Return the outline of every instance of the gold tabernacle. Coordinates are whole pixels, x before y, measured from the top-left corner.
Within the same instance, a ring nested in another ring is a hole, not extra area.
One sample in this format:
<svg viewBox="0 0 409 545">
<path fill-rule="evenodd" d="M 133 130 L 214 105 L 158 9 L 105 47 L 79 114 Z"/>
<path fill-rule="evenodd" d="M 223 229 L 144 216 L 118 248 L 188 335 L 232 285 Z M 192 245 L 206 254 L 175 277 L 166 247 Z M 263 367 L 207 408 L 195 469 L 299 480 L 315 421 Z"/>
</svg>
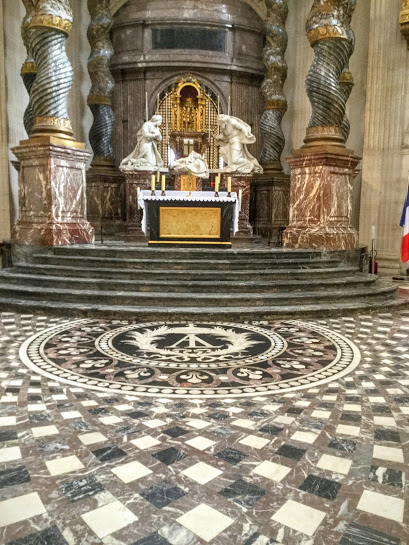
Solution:
<svg viewBox="0 0 409 545">
<path fill-rule="evenodd" d="M 221 208 L 202 208 L 180 207 L 160 207 L 160 237 L 171 238 L 190 238 L 194 239 L 211 238 L 220 238 L 221 220 Z"/>
<path fill-rule="evenodd" d="M 181 186 L 180 190 L 183 191 L 196 191 L 197 185 L 197 178 L 196 176 L 188 175 L 181 175 Z"/>
</svg>

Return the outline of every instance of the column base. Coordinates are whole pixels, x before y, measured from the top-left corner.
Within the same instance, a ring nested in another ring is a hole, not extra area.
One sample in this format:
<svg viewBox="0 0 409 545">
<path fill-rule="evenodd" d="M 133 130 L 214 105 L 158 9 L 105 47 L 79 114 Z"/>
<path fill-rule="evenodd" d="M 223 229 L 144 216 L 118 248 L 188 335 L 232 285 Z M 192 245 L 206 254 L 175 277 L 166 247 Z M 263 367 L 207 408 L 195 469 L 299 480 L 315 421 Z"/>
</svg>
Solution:
<svg viewBox="0 0 409 545">
<path fill-rule="evenodd" d="M 284 231 L 283 240 L 284 246 L 296 249 L 312 249 L 339 250 L 349 250 L 357 248 L 358 244 L 358 232 L 352 228 L 340 229 L 342 228 L 303 228 L 289 227 Z"/>
<path fill-rule="evenodd" d="M 79 244 L 89 244 L 94 242 L 94 228 L 88 222 L 76 223 L 66 223 L 68 224 L 56 223 L 51 225 L 16 221 L 17 222 L 13 229 L 12 239 L 15 244 L 39 246 L 57 246 Z"/>
<path fill-rule="evenodd" d="M 241 209 L 239 213 L 239 221 L 238 230 L 234 237 L 242 238 L 244 237 L 253 238 L 253 228 L 250 223 L 250 205 L 251 185 L 254 175 L 252 174 L 245 174 L 234 172 L 233 173 L 223 172 L 221 185 L 225 190 L 227 189 L 228 177 L 232 177 L 232 192 L 236 192 L 238 197 L 241 193 Z"/>
<path fill-rule="evenodd" d="M 289 223 L 290 189 L 290 176 L 278 171 L 265 168 L 263 175 L 259 175 L 254 179 L 255 209 L 254 213 L 255 219 L 255 233 L 272 241 L 273 244 L 279 246 L 282 244 L 282 233 Z"/>
<path fill-rule="evenodd" d="M 20 143 L 13 151 L 20 163 L 19 174 L 19 219 L 13 229 L 12 241 L 19 245 L 55 246 L 92 243 L 94 239 L 94 229 L 86 218 L 85 166 L 90 154 L 83 149 L 83 144 L 74 142 L 72 146 L 68 143 L 54 138 L 36 137 Z"/>
<path fill-rule="evenodd" d="M 344 149 L 341 153 L 321 149 L 312 151 L 305 147 L 300 150 L 295 151 L 293 155 L 287 159 L 291 169 L 290 222 L 283 236 L 284 247 L 329 250 L 348 250 L 356 248 L 358 244 L 358 232 L 351 226 L 351 196 L 352 182 L 356 175 L 356 168 L 360 160 L 354 153 Z"/>
</svg>

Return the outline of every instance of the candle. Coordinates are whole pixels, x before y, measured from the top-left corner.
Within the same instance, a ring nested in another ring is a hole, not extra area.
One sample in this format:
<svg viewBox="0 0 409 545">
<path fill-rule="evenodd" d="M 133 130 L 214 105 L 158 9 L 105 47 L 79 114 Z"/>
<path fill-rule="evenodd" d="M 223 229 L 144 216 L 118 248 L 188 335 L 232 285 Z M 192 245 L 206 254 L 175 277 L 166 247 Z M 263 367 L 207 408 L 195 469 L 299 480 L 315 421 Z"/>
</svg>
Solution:
<svg viewBox="0 0 409 545">
<path fill-rule="evenodd" d="M 165 175 L 162 175 L 161 182 L 161 189 L 163 193 L 165 190 Z"/>
<path fill-rule="evenodd" d="M 210 145 L 211 131 L 211 127 L 210 110 L 210 97 L 208 97 L 208 125 L 209 139 L 209 143 Z"/>
<path fill-rule="evenodd" d="M 155 190 L 155 175 L 152 174 L 151 177 L 151 191 L 154 192 Z"/>
<path fill-rule="evenodd" d="M 146 120 L 147 122 L 149 118 L 148 117 L 148 94 L 146 91 L 146 106 L 145 104 L 146 108 Z"/>
<path fill-rule="evenodd" d="M 229 95 L 228 100 L 228 116 L 230 116 L 231 104 L 231 98 Z"/>
<path fill-rule="evenodd" d="M 160 105 L 160 99 L 159 94 L 158 92 L 157 99 L 157 113 L 159 113 Z"/>
<path fill-rule="evenodd" d="M 169 144 L 169 138 L 168 121 L 168 113 L 167 96 L 169 95 L 166 95 L 165 98 L 166 117 L 166 142 L 165 142 L 168 147 Z"/>
<path fill-rule="evenodd" d="M 137 187 L 137 208 L 139 211 L 140 207 L 139 201 L 140 197 L 140 187 Z"/>
<path fill-rule="evenodd" d="M 216 177 L 215 182 L 215 193 L 218 193 L 219 191 L 220 178 L 220 174 L 219 173 Z"/>
<path fill-rule="evenodd" d="M 239 192 L 239 209 L 241 212 L 242 198 L 242 189 L 240 189 Z"/>
<path fill-rule="evenodd" d="M 160 177 L 160 172 L 158 169 L 157 174 L 157 182 L 159 185 Z"/>
<path fill-rule="evenodd" d="M 228 193 L 231 193 L 232 182 L 232 178 L 230 177 L 228 177 L 228 181 L 227 188 Z"/>
<path fill-rule="evenodd" d="M 373 226 L 371 228 L 371 239 L 374 240 L 376 239 L 376 228 L 377 227 Z"/>
</svg>

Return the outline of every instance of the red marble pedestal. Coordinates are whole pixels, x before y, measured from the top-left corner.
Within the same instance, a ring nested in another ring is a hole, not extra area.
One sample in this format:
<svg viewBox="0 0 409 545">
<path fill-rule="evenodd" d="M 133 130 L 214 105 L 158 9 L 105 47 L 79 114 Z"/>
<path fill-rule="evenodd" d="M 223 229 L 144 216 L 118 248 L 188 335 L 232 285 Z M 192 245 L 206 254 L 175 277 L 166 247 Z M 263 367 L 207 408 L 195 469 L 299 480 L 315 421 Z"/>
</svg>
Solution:
<svg viewBox="0 0 409 545">
<path fill-rule="evenodd" d="M 142 230 L 143 210 L 138 208 L 138 187 L 140 191 L 151 189 L 151 175 L 157 175 L 156 172 L 146 171 L 135 171 L 123 170 L 125 177 L 125 191 L 126 213 L 126 218 L 125 229 L 130 235 L 142 238 L 146 238 Z"/>
<path fill-rule="evenodd" d="M 15 244 L 39 246 L 54 246 L 90 243 L 94 242 L 94 229 L 86 218 L 85 166 L 90 154 L 84 148 L 83 144 L 75 143 L 63 145 L 61 139 L 50 137 L 38 137 L 22 142 L 12 150 L 19 161 L 19 218 L 13 229 L 12 239 Z"/>
<path fill-rule="evenodd" d="M 253 237 L 253 228 L 250 223 L 250 206 L 251 184 L 253 178 L 253 174 L 229 173 L 222 173 L 221 184 L 221 189 L 222 191 L 227 189 L 228 177 L 232 177 L 232 192 L 236 192 L 238 197 L 241 190 L 241 209 L 239 213 L 239 229 L 235 236 L 240 238 L 245 237 Z"/>
<path fill-rule="evenodd" d="M 301 248 L 331 250 L 340 250 L 356 248 L 358 243 L 358 232 L 351 225 L 351 196 L 352 182 L 356 175 L 356 168 L 361 159 L 346 149 L 338 152 L 323 150 L 308 151 L 304 148 L 287 159 L 291 169 L 290 222 L 284 233 L 284 246 L 290 248 Z"/>
<path fill-rule="evenodd" d="M 87 218 L 96 230 L 105 234 L 114 234 L 123 230 L 125 213 L 124 208 L 124 195 L 125 187 L 124 176 L 112 165 L 102 165 L 93 163 L 87 173 L 86 179 L 87 185 Z"/>
</svg>

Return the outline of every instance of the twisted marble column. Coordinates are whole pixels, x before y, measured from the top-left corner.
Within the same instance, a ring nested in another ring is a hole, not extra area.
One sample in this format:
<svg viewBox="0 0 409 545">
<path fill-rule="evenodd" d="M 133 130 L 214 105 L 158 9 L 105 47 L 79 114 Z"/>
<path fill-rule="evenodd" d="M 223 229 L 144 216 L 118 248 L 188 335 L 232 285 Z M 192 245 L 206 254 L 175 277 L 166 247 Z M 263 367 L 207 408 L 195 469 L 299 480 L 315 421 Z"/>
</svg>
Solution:
<svg viewBox="0 0 409 545">
<path fill-rule="evenodd" d="M 402 0 L 402 9 L 400 13 L 400 29 L 402 34 L 406 40 L 408 44 L 408 49 L 409 47 L 409 0 Z"/>
<path fill-rule="evenodd" d="M 27 56 L 21 70 L 21 76 L 29 97 L 29 103 L 24 114 L 24 126 L 28 136 L 30 136 L 34 123 L 34 117 L 31 100 L 30 93 L 37 74 L 37 67 L 32 57 L 29 40 L 29 27 L 34 9 L 32 0 L 23 0 L 26 10 L 26 14 L 22 22 L 21 33 L 24 44 L 27 52 Z"/>
<path fill-rule="evenodd" d="M 91 21 L 88 31 L 88 39 L 91 46 L 91 52 L 88 62 L 88 69 L 91 79 L 92 85 L 88 99 L 88 104 L 94 116 L 94 121 L 90 131 L 90 141 L 94 154 L 94 164 L 103 162 L 113 163 L 113 150 L 111 140 L 114 123 L 114 115 L 111 103 L 111 97 L 114 86 L 114 80 L 109 68 L 109 63 L 114 51 L 109 36 L 113 21 L 109 6 L 109 0 L 88 0 L 88 7 L 91 17 Z"/>
<path fill-rule="evenodd" d="M 283 91 L 283 87 L 287 77 L 287 64 L 284 58 L 288 40 L 285 24 L 288 13 L 288 7 L 287 0 L 266 0 L 267 14 L 265 22 L 266 44 L 263 53 L 263 60 L 267 73 L 262 85 L 261 90 L 265 100 L 265 109 L 260 122 L 261 129 L 264 139 L 264 143 L 261 155 L 261 161 L 265 167 L 282 171 L 281 156 L 285 144 L 285 140 L 281 125 L 282 119 L 287 109 L 287 102 Z"/>
<path fill-rule="evenodd" d="M 347 67 L 353 49 L 351 42 L 353 35 L 349 25 L 356 0 L 314 0 L 312 8 L 306 24 L 308 38 L 314 50 L 314 58 L 306 80 L 307 93 L 312 107 L 312 115 L 308 126 L 306 144 L 319 140 L 334 144 L 343 145 L 344 140 L 341 127 L 344 121 L 346 102 L 349 95 L 341 86 L 340 81 L 341 75 Z"/>
<path fill-rule="evenodd" d="M 356 0 L 348 0 L 348 5 L 346 6 L 345 19 L 344 19 L 346 26 L 350 47 L 348 61 L 346 68 L 343 71 L 340 77 L 340 88 L 345 100 L 346 104 L 353 89 L 354 83 L 353 76 L 349 69 L 349 60 L 353 53 L 355 48 L 355 35 L 350 25 L 351 25 L 352 16 L 356 6 Z M 350 122 L 345 112 L 341 127 L 344 144 L 347 141 L 350 133 Z"/>
<path fill-rule="evenodd" d="M 32 134 L 53 134 L 73 140 L 72 133 L 72 128 L 67 109 L 67 97 L 73 81 L 73 70 L 66 54 L 65 42 L 71 30 L 73 17 L 69 0 L 37 0 L 28 28 L 29 32 L 29 45 L 38 70 L 37 76 L 31 89 L 31 97 L 34 116 L 34 125 Z"/>
</svg>

